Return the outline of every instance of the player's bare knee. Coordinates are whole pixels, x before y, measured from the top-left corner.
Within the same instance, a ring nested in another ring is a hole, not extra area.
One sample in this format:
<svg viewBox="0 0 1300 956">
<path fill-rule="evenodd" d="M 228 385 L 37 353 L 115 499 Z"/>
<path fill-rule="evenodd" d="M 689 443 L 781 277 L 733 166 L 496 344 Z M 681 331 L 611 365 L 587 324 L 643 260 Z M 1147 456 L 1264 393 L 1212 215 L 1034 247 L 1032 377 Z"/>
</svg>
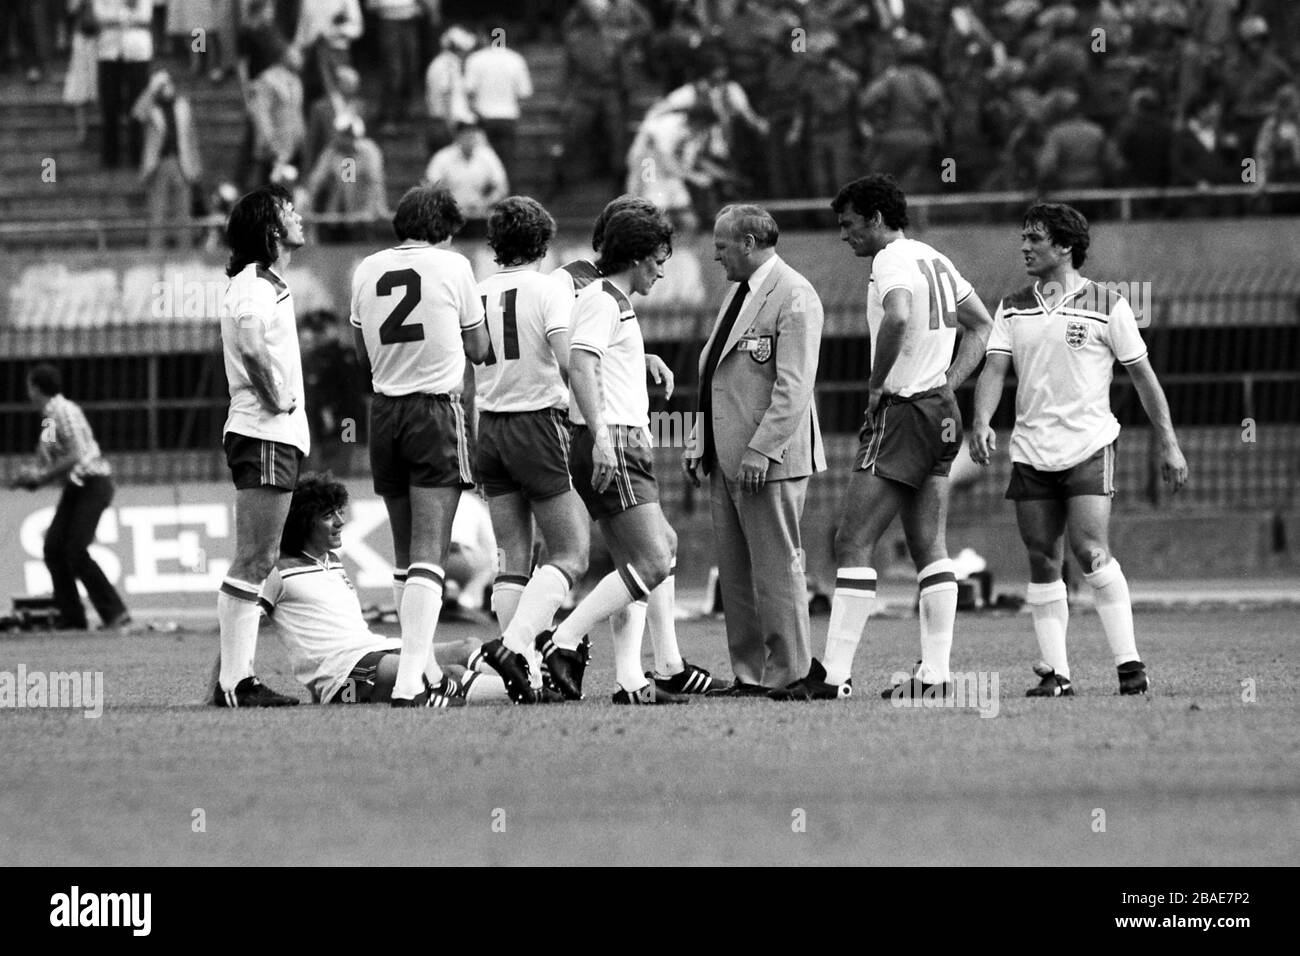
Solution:
<svg viewBox="0 0 1300 956">
<path fill-rule="evenodd" d="M 556 567 L 572 581 L 578 582 L 586 572 L 589 560 L 588 549 L 587 545 L 569 545 L 559 552 L 548 562 Z"/>
<path fill-rule="evenodd" d="M 1031 549 L 1028 553 L 1031 575 L 1037 581 L 1048 581 L 1060 579 L 1062 562 L 1053 554 L 1046 551 Z"/>
<path fill-rule="evenodd" d="M 642 556 L 633 562 L 633 567 L 648 591 L 652 591 L 668 577 L 671 565 L 672 555 L 665 547 L 656 547 L 653 552 Z"/>
<path fill-rule="evenodd" d="M 1094 540 L 1080 542 L 1072 545 L 1072 551 L 1081 568 L 1086 572 L 1092 572 L 1105 566 L 1111 559 L 1111 555 L 1107 546 L 1102 542 Z"/>
<path fill-rule="evenodd" d="M 861 532 L 841 526 L 836 532 L 833 549 L 837 567 L 848 567 L 871 566 L 874 549 L 874 542 L 866 542 Z"/>
</svg>

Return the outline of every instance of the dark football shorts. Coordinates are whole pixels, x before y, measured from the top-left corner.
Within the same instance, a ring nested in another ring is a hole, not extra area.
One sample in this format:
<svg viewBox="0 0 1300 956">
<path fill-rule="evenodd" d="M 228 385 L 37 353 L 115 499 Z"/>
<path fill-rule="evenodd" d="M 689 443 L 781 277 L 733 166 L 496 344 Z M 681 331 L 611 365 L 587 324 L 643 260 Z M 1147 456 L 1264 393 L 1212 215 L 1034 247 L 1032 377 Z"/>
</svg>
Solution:
<svg viewBox="0 0 1300 956">
<path fill-rule="evenodd" d="M 884 396 L 874 417 L 865 422 L 859 436 L 860 444 L 854 460 L 854 468 L 902 483 L 917 490 L 929 476 L 946 477 L 962 444 L 963 432 L 961 416 L 953 391 L 945 385 L 910 397 Z"/>
<path fill-rule="evenodd" d="M 1114 467 L 1117 442 L 1112 442 L 1072 468 L 1060 471 L 1043 471 L 1021 462 L 1012 462 L 1012 472 L 1005 498 L 1014 501 L 1051 499 L 1060 500 L 1081 496 L 1101 496 L 1112 497 L 1114 493 Z"/>
<path fill-rule="evenodd" d="M 458 398 L 448 395 L 413 394 L 399 397 L 376 395 L 371 409 L 369 454 L 375 492 L 382 496 L 402 496 L 408 494 L 410 487 L 429 488 L 449 487 L 472 488 L 474 484 L 471 452 L 463 407 Z"/>
<path fill-rule="evenodd" d="M 568 463 L 570 436 L 567 410 L 550 408 L 541 410 L 507 413 L 481 412 L 479 417 L 475 464 L 479 480 L 487 496 L 492 497 L 517 492 L 530 501 L 547 499 L 572 489 Z"/>
<path fill-rule="evenodd" d="M 353 666 L 348 676 L 327 703 L 334 704 L 365 704 L 374 702 L 378 695 L 376 685 L 379 667 L 383 657 L 389 654 L 400 654 L 400 649 L 369 651 Z"/>
<path fill-rule="evenodd" d="M 236 489 L 240 490 L 262 487 L 269 487 L 285 491 L 292 492 L 296 486 L 304 454 L 294 445 L 246 436 L 228 431 L 224 436 L 223 443 L 229 469 Z"/>
<path fill-rule="evenodd" d="M 636 506 L 659 501 L 657 483 L 653 474 L 653 456 L 648 433 L 645 429 L 623 425 L 610 425 L 618 466 L 614 479 L 602 494 L 591 486 L 594 442 L 589 429 L 584 425 L 571 424 L 569 470 L 573 486 L 583 500 L 591 517 L 596 520 L 612 517 Z"/>
</svg>

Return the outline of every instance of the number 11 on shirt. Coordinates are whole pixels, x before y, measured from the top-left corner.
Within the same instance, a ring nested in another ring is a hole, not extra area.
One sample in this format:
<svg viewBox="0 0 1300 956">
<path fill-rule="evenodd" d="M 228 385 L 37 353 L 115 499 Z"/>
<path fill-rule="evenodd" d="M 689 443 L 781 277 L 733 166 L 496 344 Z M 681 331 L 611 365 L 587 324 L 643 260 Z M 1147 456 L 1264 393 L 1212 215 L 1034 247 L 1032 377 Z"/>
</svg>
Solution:
<svg viewBox="0 0 1300 956">
<path fill-rule="evenodd" d="M 501 292 L 496 303 L 490 306 L 487 294 L 481 297 L 488 324 L 489 334 L 489 353 L 483 364 L 492 365 L 497 362 L 495 339 L 493 332 L 499 317 L 504 358 L 507 361 L 519 358 L 519 347 L 517 317 L 516 311 L 517 289 L 511 288 Z"/>
</svg>

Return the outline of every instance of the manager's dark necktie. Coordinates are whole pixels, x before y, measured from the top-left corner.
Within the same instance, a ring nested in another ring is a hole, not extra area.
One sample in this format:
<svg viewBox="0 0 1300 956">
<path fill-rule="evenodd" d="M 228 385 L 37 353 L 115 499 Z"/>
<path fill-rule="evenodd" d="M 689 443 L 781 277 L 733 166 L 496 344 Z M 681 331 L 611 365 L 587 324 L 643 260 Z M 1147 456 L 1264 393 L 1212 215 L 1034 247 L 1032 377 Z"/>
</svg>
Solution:
<svg viewBox="0 0 1300 956">
<path fill-rule="evenodd" d="M 716 449 L 714 440 L 712 418 L 712 386 L 713 376 L 749 291 L 748 281 L 741 281 L 722 319 L 707 357 L 700 385 L 700 411 L 704 437 L 703 464 L 706 473 L 710 472 L 716 461 Z"/>
</svg>

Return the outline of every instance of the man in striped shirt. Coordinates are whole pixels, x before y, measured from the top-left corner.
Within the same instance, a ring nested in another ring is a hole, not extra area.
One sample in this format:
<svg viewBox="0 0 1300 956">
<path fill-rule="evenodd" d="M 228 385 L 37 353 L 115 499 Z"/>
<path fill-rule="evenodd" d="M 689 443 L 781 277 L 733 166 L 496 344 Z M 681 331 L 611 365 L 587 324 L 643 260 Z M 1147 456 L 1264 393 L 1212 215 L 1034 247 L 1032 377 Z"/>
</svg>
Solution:
<svg viewBox="0 0 1300 956">
<path fill-rule="evenodd" d="M 88 551 L 100 518 L 115 494 L 110 469 L 102 455 L 82 409 L 63 395 L 60 374 L 54 366 L 42 363 L 31 370 L 27 378 L 28 396 L 44 415 L 37 448 L 38 464 L 21 472 L 15 484 L 30 490 L 61 480 L 64 487 L 44 541 L 44 559 L 49 572 L 59 616 L 56 627 L 83 631 L 88 625 L 76 584 L 81 581 L 106 629 L 118 629 L 130 624 L 130 616 L 120 596 Z"/>
</svg>

